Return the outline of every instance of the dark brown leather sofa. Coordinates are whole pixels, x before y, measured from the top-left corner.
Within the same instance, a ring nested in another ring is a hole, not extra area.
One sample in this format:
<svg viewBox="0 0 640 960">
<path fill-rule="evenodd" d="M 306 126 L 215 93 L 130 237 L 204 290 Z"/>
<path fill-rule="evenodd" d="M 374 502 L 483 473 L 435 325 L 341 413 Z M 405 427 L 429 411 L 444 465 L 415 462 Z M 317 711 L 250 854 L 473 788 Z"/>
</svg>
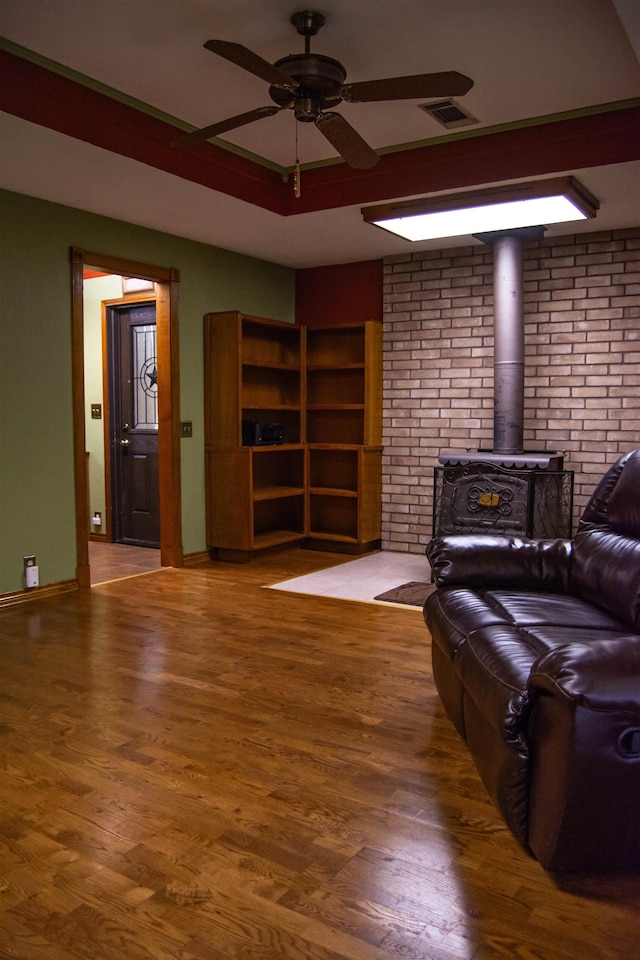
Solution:
<svg viewBox="0 0 640 960">
<path fill-rule="evenodd" d="M 437 589 L 425 603 L 424 616 L 432 637 L 433 675 L 444 707 L 469 749 L 486 788 L 513 833 L 548 871 L 612 871 L 640 869 L 640 448 L 620 458 L 603 477 L 587 505 L 573 540 L 530 540 L 498 535 L 462 535 L 434 538 L 426 550 Z"/>
</svg>

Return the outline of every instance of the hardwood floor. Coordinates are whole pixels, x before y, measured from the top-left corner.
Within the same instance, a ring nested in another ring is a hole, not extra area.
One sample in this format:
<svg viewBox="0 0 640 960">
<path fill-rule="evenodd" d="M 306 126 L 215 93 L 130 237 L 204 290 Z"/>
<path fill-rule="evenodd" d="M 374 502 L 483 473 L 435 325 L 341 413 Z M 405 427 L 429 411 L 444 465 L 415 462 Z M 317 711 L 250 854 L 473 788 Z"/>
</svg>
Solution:
<svg viewBox="0 0 640 960">
<path fill-rule="evenodd" d="M 263 585 L 311 571 L 344 558 L 295 549 L 244 565 L 206 563 L 184 570 L 170 569 L 0 611 L 1 674 L 0 719 L 0 957 L 24 960 L 263 960 L 579 960 L 633 960 L 640 940 L 640 877 L 551 877 L 521 850 L 492 807 L 463 745 L 442 712 L 429 672 L 429 637 L 420 611 L 261 589 Z"/>
</svg>

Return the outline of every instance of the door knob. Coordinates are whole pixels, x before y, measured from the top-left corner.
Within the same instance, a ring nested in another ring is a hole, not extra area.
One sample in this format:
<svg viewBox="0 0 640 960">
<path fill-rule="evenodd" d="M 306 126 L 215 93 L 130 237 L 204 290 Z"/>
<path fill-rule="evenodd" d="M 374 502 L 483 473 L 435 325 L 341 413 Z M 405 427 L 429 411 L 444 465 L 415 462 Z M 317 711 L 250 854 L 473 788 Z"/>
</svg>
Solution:
<svg viewBox="0 0 640 960">
<path fill-rule="evenodd" d="M 120 442 L 121 447 L 125 447 L 124 448 L 128 447 L 130 443 L 129 439 L 121 439 Z"/>
</svg>

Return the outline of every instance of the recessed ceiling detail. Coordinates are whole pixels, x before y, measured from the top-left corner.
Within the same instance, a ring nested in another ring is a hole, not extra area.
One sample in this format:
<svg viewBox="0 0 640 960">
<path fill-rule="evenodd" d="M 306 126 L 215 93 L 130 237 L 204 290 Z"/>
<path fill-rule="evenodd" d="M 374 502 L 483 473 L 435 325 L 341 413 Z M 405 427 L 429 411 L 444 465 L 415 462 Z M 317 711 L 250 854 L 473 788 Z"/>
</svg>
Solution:
<svg viewBox="0 0 640 960">
<path fill-rule="evenodd" d="M 640 66 L 613 0 L 473 1 L 474 17 L 461 14 L 469 0 L 387 3 L 376 0 L 317 0 L 318 5 L 257 0 L 162 0 L 148 17 L 148 3 L 105 4 L 103 0 L 22 0 L 2 5 L 0 35 L 2 188 L 298 268 L 405 253 L 407 241 L 364 223 L 359 210 L 365 205 L 487 187 L 502 183 L 573 174 L 601 200 L 597 220 L 577 222 L 570 232 L 582 233 L 632 227 L 640 222 L 640 196 L 637 188 L 640 159 Z M 343 84 L 454 69 L 474 79 L 473 89 L 463 96 L 448 88 L 402 101 L 340 104 L 326 109 L 343 115 L 380 158 L 372 170 L 351 169 L 313 122 L 296 122 L 294 109 L 283 109 L 270 97 L 269 83 L 202 46 L 211 37 L 237 42 L 272 65 L 282 58 L 304 56 L 304 40 L 289 21 L 292 12 L 321 11 L 326 23 L 311 41 L 311 52 L 340 62 L 348 72 Z M 276 113 L 182 150 L 169 147 L 181 135 L 259 107 L 276 108 Z M 480 122 L 448 129 L 417 106 L 451 99 Z M 456 238 L 419 242 L 422 250 L 460 245 Z M 296 198 L 291 179 L 299 156 L 303 194 Z M 547 236 L 563 236 L 568 228 L 549 226 Z M 412 16 L 398 16 L 407 4 Z"/>
</svg>

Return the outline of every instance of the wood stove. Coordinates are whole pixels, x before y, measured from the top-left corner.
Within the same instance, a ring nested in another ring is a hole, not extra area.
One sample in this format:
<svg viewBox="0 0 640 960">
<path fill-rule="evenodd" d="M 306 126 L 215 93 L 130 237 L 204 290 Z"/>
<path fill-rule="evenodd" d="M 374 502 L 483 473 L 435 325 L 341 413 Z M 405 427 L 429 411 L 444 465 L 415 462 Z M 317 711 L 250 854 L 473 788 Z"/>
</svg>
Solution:
<svg viewBox="0 0 640 960">
<path fill-rule="evenodd" d="M 524 370 L 524 326 L 522 264 L 522 243 L 542 238 L 544 227 L 534 227 L 481 235 L 477 238 L 494 247 L 494 446 L 492 450 L 443 450 L 439 456 L 440 467 L 434 469 L 433 536 L 455 533 L 502 533 L 545 538 L 571 537 L 573 488 L 573 472 L 565 471 L 563 454 L 555 451 L 523 451 Z"/>
<path fill-rule="evenodd" d="M 498 456 L 487 451 L 465 452 L 441 451 L 439 461 L 443 465 L 434 469 L 434 536 L 462 533 L 499 533 L 541 538 L 570 537 L 572 528 L 573 472 L 562 470 L 563 458 L 557 454 L 532 453 L 508 458 Z"/>
</svg>

